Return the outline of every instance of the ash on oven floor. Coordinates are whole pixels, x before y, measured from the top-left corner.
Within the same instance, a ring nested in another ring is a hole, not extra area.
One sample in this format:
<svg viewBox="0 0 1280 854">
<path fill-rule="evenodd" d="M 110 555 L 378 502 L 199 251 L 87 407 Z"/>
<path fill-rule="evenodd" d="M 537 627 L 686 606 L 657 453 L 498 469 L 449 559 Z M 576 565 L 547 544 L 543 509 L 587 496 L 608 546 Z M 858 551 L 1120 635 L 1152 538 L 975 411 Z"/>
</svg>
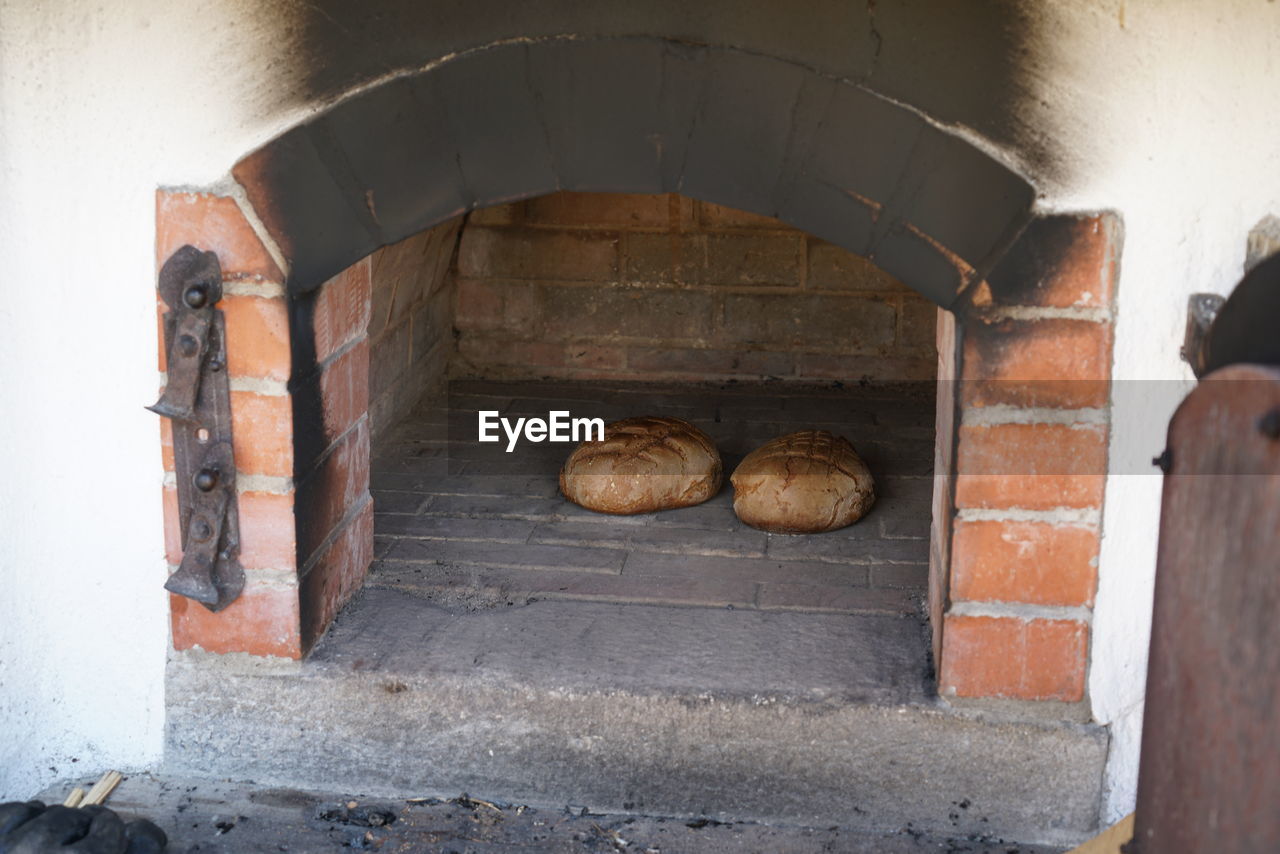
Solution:
<svg viewBox="0 0 1280 854">
<path fill-rule="evenodd" d="M 820 828 L 740 822 L 722 823 L 702 817 L 664 817 L 596 813 L 580 804 L 544 809 L 487 800 L 477 796 L 370 798 L 354 794 L 313 792 L 197 778 L 142 774 L 127 778 L 111 798 L 109 806 L 126 817 L 148 817 L 168 834 L 172 854 L 254 854 L 276 852 L 380 851 L 385 854 L 419 852 L 468 854 L 628 852 L 635 854 L 808 854 L 812 852 L 845 852 L 849 854 L 1048 854 L 1062 849 L 1023 845 L 973 834 L 951 837 L 925 834 L 906 826 L 892 833 L 870 834 L 833 827 Z M 58 801 L 68 784 L 48 790 L 45 798 Z"/>
</svg>

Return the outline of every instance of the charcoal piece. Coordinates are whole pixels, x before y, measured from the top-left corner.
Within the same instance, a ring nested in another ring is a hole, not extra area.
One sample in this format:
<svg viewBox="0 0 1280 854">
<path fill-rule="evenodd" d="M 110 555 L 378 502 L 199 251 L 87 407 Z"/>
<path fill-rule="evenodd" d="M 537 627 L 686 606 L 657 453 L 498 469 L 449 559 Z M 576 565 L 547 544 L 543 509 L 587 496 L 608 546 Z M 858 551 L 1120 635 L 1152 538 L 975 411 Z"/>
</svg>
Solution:
<svg viewBox="0 0 1280 854">
<path fill-rule="evenodd" d="M 33 800 L 26 802 L 11 802 L 0 804 L 0 853 L 5 850 L 5 844 L 11 831 L 34 818 L 46 809 L 46 805 L 42 802 Z"/>
<path fill-rule="evenodd" d="M 125 824 L 125 835 L 127 843 L 124 854 L 159 854 L 167 848 L 167 836 L 162 829 L 147 819 L 138 819 Z"/>
<path fill-rule="evenodd" d="M 0 854 L 40 854 L 62 848 L 83 839 L 87 835 L 93 815 L 86 811 L 57 805 L 47 808 L 29 820 L 19 825 L 6 835 L 0 845 Z"/>
<path fill-rule="evenodd" d="M 48 807 L 40 801 L 0 803 L 0 854 L 49 854 L 54 851 L 63 854 L 158 854 L 166 849 L 168 839 L 162 830 L 148 820 L 135 820 L 126 824 L 117 813 L 100 805 L 72 808 L 59 805 Z"/>
</svg>

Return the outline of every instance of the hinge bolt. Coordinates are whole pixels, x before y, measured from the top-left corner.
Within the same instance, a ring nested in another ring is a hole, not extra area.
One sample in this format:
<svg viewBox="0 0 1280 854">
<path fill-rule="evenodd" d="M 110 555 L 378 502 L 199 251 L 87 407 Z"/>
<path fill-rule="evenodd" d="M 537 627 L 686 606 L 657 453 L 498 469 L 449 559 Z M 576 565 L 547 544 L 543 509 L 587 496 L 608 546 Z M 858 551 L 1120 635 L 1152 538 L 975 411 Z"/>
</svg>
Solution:
<svg viewBox="0 0 1280 854">
<path fill-rule="evenodd" d="M 190 335 L 184 334 L 179 337 L 178 342 L 178 353 L 185 358 L 189 358 L 195 355 L 199 349 L 199 343 L 197 339 Z"/>
<path fill-rule="evenodd" d="M 185 290 L 183 296 L 184 301 L 190 308 L 197 309 L 204 307 L 208 300 L 208 288 L 204 285 L 193 285 Z"/>
<path fill-rule="evenodd" d="M 213 534 L 212 528 L 206 520 L 200 518 L 193 527 L 192 535 L 197 542 L 206 542 Z"/>
<path fill-rule="evenodd" d="M 1260 430 L 1264 435 L 1273 440 L 1280 439 L 1280 406 L 1269 411 L 1260 418 L 1258 425 Z"/>
<path fill-rule="evenodd" d="M 218 471 L 206 468 L 201 470 L 194 475 L 193 479 L 193 483 L 197 489 L 203 492 L 209 492 L 218 484 Z"/>
</svg>

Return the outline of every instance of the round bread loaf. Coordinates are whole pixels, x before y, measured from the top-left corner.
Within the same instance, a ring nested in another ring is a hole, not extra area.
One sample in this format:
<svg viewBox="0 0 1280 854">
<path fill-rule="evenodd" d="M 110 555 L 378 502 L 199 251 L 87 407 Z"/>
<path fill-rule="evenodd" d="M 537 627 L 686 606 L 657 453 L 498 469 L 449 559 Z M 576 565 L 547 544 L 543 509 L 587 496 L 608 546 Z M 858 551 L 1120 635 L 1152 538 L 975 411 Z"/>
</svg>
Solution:
<svg viewBox="0 0 1280 854">
<path fill-rule="evenodd" d="M 849 525 L 865 515 L 874 502 L 874 481 L 867 467 L 848 440 L 825 431 L 810 430 L 790 434 L 771 440 L 745 457 L 732 474 L 735 514 L 747 524 L 773 533 L 813 533 L 833 530 Z"/>
<path fill-rule="evenodd" d="M 624 419 L 605 426 L 603 442 L 583 442 L 567 459 L 560 473 L 560 490 L 569 500 L 590 510 L 621 515 L 644 513 L 699 504 L 715 495 L 722 484 L 722 464 L 713 440 L 695 426 L 679 419 L 660 416 L 644 416 Z"/>
</svg>

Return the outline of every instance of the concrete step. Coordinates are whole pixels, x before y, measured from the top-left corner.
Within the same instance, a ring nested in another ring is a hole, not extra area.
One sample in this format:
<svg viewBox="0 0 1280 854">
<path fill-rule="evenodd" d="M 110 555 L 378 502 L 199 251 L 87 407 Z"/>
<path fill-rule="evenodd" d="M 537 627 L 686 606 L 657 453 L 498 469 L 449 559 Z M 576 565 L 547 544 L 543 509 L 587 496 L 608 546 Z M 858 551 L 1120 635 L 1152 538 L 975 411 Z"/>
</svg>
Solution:
<svg viewBox="0 0 1280 854">
<path fill-rule="evenodd" d="M 339 788 L 380 796 L 471 795 L 556 809 L 570 802 L 601 812 L 679 816 L 890 832 L 902 830 L 1066 846 L 1097 832 L 1106 731 L 1087 724 L 1015 718 L 989 711 L 952 709 L 930 693 L 924 628 L 917 618 L 879 614 L 798 613 L 549 600 L 468 612 L 447 610 L 401 589 L 370 587 L 349 606 L 312 656 L 302 663 L 191 653 L 175 654 L 169 666 L 166 771 L 321 790 Z"/>
</svg>

